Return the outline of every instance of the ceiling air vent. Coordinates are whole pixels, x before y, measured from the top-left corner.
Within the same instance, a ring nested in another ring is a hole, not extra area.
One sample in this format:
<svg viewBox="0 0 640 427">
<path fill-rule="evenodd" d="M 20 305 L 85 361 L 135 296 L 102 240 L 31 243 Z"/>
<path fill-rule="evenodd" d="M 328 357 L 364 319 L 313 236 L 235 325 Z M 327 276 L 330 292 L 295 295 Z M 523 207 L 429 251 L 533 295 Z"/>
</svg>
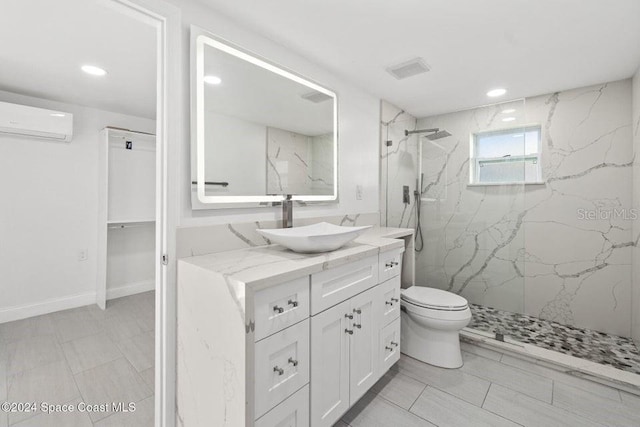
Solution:
<svg viewBox="0 0 640 427">
<path fill-rule="evenodd" d="M 332 97 L 323 93 L 316 91 L 314 91 L 301 95 L 302 98 L 314 103 L 319 103 L 332 99 Z"/>
<path fill-rule="evenodd" d="M 406 62 L 387 68 L 387 71 L 397 79 L 400 80 L 417 75 L 423 73 L 428 72 L 430 69 L 424 62 L 421 58 L 417 58 Z"/>
</svg>

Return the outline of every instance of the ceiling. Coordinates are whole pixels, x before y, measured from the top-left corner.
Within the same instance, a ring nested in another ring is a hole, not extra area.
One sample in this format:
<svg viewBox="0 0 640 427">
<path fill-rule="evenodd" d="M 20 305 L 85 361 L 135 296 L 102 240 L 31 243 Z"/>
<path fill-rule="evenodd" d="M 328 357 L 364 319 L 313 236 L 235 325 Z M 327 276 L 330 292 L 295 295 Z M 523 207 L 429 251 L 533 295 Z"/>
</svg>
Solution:
<svg viewBox="0 0 640 427">
<path fill-rule="evenodd" d="M 121 9 L 115 9 L 110 2 L 99 0 L 2 0 L 2 10 L 0 17 L 0 90 L 8 91 L 58 101 L 88 106 L 115 112 L 149 118 L 155 118 L 156 74 L 156 35 L 154 27 L 122 13 Z M 83 73 L 79 68 L 85 64 L 97 65 L 109 73 L 103 77 L 96 77 Z"/>
<path fill-rule="evenodd" d="M 495 101 L 485 95 L 490 88 L 505 87 L 509 92 L 499 100 L 515 99 L 631 77 L 640 64 L 640 0 L 407 0 L 394 2 L 387 0 L 279 0 L 263 1 L 241 0 L 198 0 L 205 4 L 355 83 L 370 93 L 389 101 L 418 117 L 465 109 Z M 399 81 L 384 71 L 390 66 L 415 58 L 422 57 L 431 68 L 431 72 Z"/>
</svg>

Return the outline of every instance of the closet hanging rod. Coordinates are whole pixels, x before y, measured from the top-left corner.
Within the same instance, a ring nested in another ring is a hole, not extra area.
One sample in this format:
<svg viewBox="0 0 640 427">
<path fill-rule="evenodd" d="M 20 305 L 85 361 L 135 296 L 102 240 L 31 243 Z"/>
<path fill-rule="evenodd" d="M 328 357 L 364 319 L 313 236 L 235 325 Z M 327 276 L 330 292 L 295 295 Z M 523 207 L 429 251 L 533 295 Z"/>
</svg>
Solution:
<svg viewBox="0 0 640 427">
<path fill-rule="evenodd" d="M 205 185 L 210 185 L 226 187 L 230 184 L 227 182 L 215 182 L 205 181 Z M 197 184 L 197 181 L 192 181 L 192 184 L 195 185 Z"/>
</svg>

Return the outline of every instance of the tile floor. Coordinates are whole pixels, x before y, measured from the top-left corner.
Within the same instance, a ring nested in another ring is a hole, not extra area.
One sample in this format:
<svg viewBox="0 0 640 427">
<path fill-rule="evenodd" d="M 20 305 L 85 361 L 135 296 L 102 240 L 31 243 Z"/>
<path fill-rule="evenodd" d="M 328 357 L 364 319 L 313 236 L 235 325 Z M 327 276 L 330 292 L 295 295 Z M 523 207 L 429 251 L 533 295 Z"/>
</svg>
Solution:
<svg viewBox="0 0 640 427">
<path fill-rule="evenodd" d="M 490 350 L 463 343 L 464 366 L 456 370 L 437 368 L 403 355 L 398 362 L 334 427 L 406 427 L 419 426 L 460 427 L 538 426 L 545 427 L 640 426 L 640 397 L 625 392 Z"/>
<path fill-rule="evenodd" d="M 640 375 L 640 351 L 631 339 L 586 329 L 565 325 L 531 316 L 503 311 L 483 306 L 472 304 L 471 308 L 473 315 L 469 328 L 493 333 L 499 331 L 515 340 L 595 362 Z"/>
<path fill-rule="evenodd" d="M 93 404 L 116 402 L 136 402 L 136 411 L 128 413 L 83 412 L 46 414 L 39 411 L 28 413 L 0 413 L 0 427 L 11 426 L 21 427 L 114 426 L 153 426 L 154 408 L 154 293 L 148 292 L 109 301 L 105 312 L 95 306 L 88 306 L 12 322 L 0 324 L 0 402 L 46 402 L 52 404 L 80 403 Z"/>
</svg>

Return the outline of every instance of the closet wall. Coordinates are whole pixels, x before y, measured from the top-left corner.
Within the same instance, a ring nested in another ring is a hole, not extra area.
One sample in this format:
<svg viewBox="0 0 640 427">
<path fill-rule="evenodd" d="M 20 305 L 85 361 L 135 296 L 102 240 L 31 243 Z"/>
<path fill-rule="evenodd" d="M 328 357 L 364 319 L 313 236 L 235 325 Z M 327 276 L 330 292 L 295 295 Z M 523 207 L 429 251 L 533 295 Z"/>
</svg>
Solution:
<svg viewBox="0 0 640 427">
<path fill-rule="evenodd" d="M 69 143 L 57 143 L 45 140 L 0 136 L 0 194 L 4 195 L 0 213 L 0 269 L 3 273 L 3 282 L 9 284 L 0 299 L 0 322 L 22 318 L 94 302 L 97 276 L 98 148 L 100 130 L 107 126 L 115 126 L 149 132 L 155 132 L 154 120 L 61 103 L 0 91 L 0 101 L 11 102 L 74 113 L 74 140 Z M 85 250 L 88 258 L 81 262 L 79 254 Z"/>
</svg>

